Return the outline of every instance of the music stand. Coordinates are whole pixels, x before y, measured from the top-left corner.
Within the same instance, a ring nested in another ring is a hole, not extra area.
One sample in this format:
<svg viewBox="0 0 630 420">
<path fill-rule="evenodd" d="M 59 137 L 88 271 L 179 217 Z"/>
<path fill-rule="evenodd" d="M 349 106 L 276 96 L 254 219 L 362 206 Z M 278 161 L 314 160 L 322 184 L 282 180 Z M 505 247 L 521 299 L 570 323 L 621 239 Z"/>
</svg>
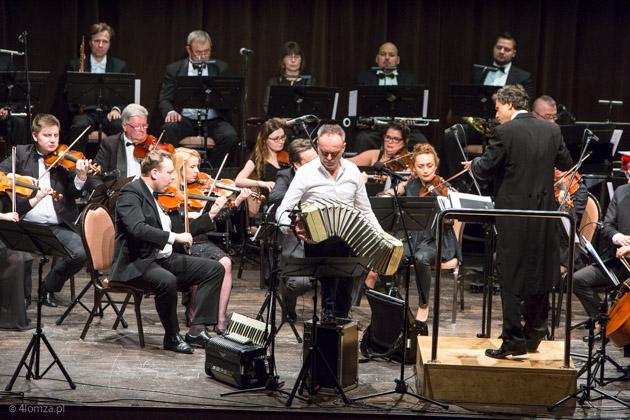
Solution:
<svg viewBox="0 0 630 420">
<path fill-rule="evenodd" d="M 203 153 L 207 153 L 207 140 L 208 138 L 207 125 L 201 123 L 206 120 L 207 113 L 209 109 L 237 111 L 241 108 L 244 78 L 240 76 L 178 76 L 176 80 L 176 88 L 173 102 L 175 109 L 181 112 L 184 108 L 197 109 L 197 122 L 198 136 L 204 138 L 203 149 Z M 209 163 L 206 156 L 202 162 L 205 166 L 210 167 Z"/>
<path fill-rule="evenodd" d="M 309 394 L 317 393 L 315 378 L 317 355 L 324 363 L 326 373 L 333 382 L 337 391 L 346 405 L 350 403 L 322 352 L 317 342 L 317 324 L 318 320 L 317 313 L 317 278 L 322 277 L 355 277 L 367 271 L 368 258 L 318 257 L 314 258 L 288 258 L 282 273 L 287 276 L 305 276 L 314 278 L 313 310 L 311 340 L 308 354 L 299 373 L 291 393 L 285 405 L 290 407 L 299 387 L 301 395 L 306 384 L 307 377 L 310 373 L 310 381 Z"/>
<path fill-rule="evenodd" d="M 5 104 L 10 106 L 16 104 L 24 107 L 27 114 L 28 94 L 26 75 L 22 70 L 18 72 L 0 72 L 0 104 Z M 29 71 L 31 104 L 39 102 L 47 82 L 50 72 L 44 71 Z"/>
<path fill-rule="evenodd" d="M 43 266 L 49 261 L 47 256 L 66 258 L 68 254 L 63 245 L 48 226 L 27 222 L 16 222 L 0 221 L 0 239 L 9 249 L 33 253 L 41 256 L 38 271 L 38 294 L 36 330 L 13 375 L 5 390 L 10 392 L 23 366 L 27 369 L 26 379 L 41 379 L 56 363 L 63 374 L 71 389 L 75 389 L 76 387 L 45 335 L 42 328 L 41 315 L 44 293 L 42 289 L 43 285 Z M 42 339 L 54 361 L 40 374 L 40 353 Z M 30 360 L 27 365 L 26 360 L 30 353 Z"/>
<path fill-rule="evenodd" d="M 453 115 L 457 117 L 477 117 L 482 118 L 484 133 L 487 133 L 490 119 L 495 116 L 495 104 L 492 97 L 501 87 L 499 86 L 475 85 L 463 85 L 451 84 L 451 102 Z M 487 137 L 483 135 L 483 151 L 487 144 Z"/>
<path fill-rule="evenodd" d="M 322 118 L 334 118 L 334 112 L 337 101 L 337 89 L 333 87 L 295 86 L 271 86 L 270 89 L 268 109 L 267 113 L 269 117 L 287 118 L 295 118 L 303 115 L 312 114 Z"/>
<path fill-rule="evenodd" d="M 394 117 L 417 117 L 423 115 L 424 97 L 425 86 L 421 85 L 407 86 L 387 85 L 389 86 L 361 86 L 357 87 L 357 115 L 364 117 L 373 117 L 377 116 Z"/>
</svg>

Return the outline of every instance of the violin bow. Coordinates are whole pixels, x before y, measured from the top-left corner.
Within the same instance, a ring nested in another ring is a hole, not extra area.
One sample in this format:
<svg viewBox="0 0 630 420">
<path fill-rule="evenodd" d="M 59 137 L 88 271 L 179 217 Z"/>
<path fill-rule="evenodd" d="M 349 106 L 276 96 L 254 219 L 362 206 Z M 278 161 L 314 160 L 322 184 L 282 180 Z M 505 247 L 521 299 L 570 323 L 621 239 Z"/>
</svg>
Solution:
<svg viewBox="0 0 630 420">
<path fill-rule="evenodd" d="M 165 130 L 163 130 L 159 137 L 157 141 L 151 150 L 152 151 L 156 149 L 161 141 L 163 136 L 165 132 Z"/>
<path fill-rule="evenodd" d="M 438 184 L 431 190 L 427 190 L 427 192 L 419 196 L 421 197 L 425 196 L 431 192 L 432 191 L 440 187 L 448 182 L 453 179 L 457 177 L 470 170 L 471 169 L 464 169 L 449 178 Z"/>
<path fill-rule="evenodd" d="M 12 167 L 13 177 L 11 198 L 12 200 L 12 212 L 15 213 L 16 211 L 16 177 L 17 179 L 16 170 L 16 146 L 12 146 Z"/>
<path fill-rule="evenodd" d="M 38 183 L 63 157 L 71 150 L 71 149 L 75 144 L 91 127 L 92 126 L 89 126 L 85 128 L 85 129 L 71 144 L 68 148 L 61 153 L 57 158 L 45 171 L 37 180 Z"/>
<path fill-rule="evenodd" d="M 388 160 L 382 163 L 386 165 L 388 163 L 392 162 L 397 161 L 413 154 L 414 153 L 410 152 L 409 153 L 399 156 L 395 156 Z"/>
<path fill-rule="evenodd" d="M 559 178 L 554 183 L 554 187 L 558 186 L 563 180 L 572 175 L 575 170 L 579 164 L 580 164 L 589 157 L 592 153 L 592 151 L 588 151 L 582 159 L 567 171 Z"/>
<path fill-rule="evenodd" d="M 220 174 L 229 155 L 229 153 L 228 152 L 225 156 L 215 177 L 213 183 L 207 193 L 207 196 L 210 196 L 217 183 Z"/>
<path fill-rule="evenodd" d="M 190 233 L 190 229 L 188 215 L 189 217 L 188 206 L 188 191 L 187 182 L 188 184 L 187 177 L 187 159 L 184 159 L 183 164 L 183 173 L 184 205 L 185 233 Z M 189 247 L 187 251 L 190 256 L 192 251 Z"/>
</svg>

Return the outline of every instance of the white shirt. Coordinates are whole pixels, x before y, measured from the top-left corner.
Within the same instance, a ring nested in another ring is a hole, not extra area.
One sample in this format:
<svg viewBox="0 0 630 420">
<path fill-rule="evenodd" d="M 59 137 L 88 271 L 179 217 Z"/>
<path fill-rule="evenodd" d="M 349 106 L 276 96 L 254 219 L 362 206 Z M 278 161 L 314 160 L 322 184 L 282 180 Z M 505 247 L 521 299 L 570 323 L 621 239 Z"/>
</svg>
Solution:
<svg viewBox="0 0 630 420">
<path fill-rule="evenodd" d="M 181 116 L 194 120 L 198 120 L 197 109 L 186 108 L 181 111 Z M 189 59 L 188 66 L 188 76 L 194 76 L 198 77 L 199 75 L 198 69 L 193 66 Z M 208 120 L 219 117 L 219 115 L 215 109 L 209 109 L 207 113 L 206 119 Z M 208 76 L 208 69 L 207 65 L 205 65 L 202 72 L 202 76 Z M 203 111 L 202 116 L 203 118 Z"/>
<path fill-rule="evenodd" d="M 97 62 L 91 54 L 90 57 L 91 73 L 106 73 L 107 56 L 105 56 L 101 62 Z"/>
<path fill-rule="evenodd" d="M 35 207 L 25 214 L 22 220 L 42 224 L 59 224 L 59 219 L 54 207 L 53 196 L 47 195 L 39 201 Z M 38 184 L 39 187 L 52 188 L 51 183 L 50 172 L 47 172 L 40 180 Z M 42 175 L 46 170 L 46 167 L 43 156 L 39 154 L 38 163 L 38 177 Z M 82 190 L 86 182 L 81 180 L 75 176 L 74 181 L 74 185 L 78 190 Z"/>
<path fill-rule="evenodd" d="M 483 84 L 491 86 L 505 86 L 509 72 L 511 68 L 512 63 L 510 62 L 504 66 L 504 71 L 499 70 L 495 71 L 488 71 Z M 495 61 L 492 66 L 501 67 Z"/>
<path fill-rule="evenodd" d="M 134 176 L 134 180 L 140 177 L 141 173 L 141 167 L 140 162 L 134 155 L 134 144 L 128 145 L 126 144 L 130 142 L 123 133 L 123 144 L 125 148 L 126 160 L 126 169 L 127 177 Z"/>
<path fill-rule="evenodd" d="M 394 77 L 387 77 L 381 69 L 376 72 L 379 77 L 379 84 L 377 85 L 381 86 L 398 85 L 397 78 L 398 73 L 397 69 L 390 73 L 394 75 Z M 385 75 L 383 76 L 385 77 L 381 78 L 380 77 L 381 74 Z"/>
<path fill-rule="evenodd" d="M 357 166 L 353 163 L 342 158 L 336 181 L 321 163 L 320 158 L 316 158 L 299 168 L 286 193 L 276 213 L 276 219 L 279 223 L 288 225 L 290 221 L 288 210 L 292 210 L 298 202 L 312 202 L 317 199 L 326 198 L 335 199 L 359 210 L 379 231 L 383 231 L 378 221 L 372 210 L 361 174 Z M 287 227 L 281 227 L 282 232 L 287 233 Z"/>
<path fill-rule="evenodd" d="M 173 244 L 175 240 L 175 234 L 171 230 L 171 221 L 169 217 L 162 211 L 157 201 L 154 197 L 155 205 L 157 206 L 161 224 L 163 230 L 169 232 L 169 238 L 165 247 L 161 250 L 156 250 L 156 259 L 161 259 L 169 257 L 173 251 Z M 154 190 L 149 186 L 145 183 L 151 194 L 153 195 Z"/>
</svg>

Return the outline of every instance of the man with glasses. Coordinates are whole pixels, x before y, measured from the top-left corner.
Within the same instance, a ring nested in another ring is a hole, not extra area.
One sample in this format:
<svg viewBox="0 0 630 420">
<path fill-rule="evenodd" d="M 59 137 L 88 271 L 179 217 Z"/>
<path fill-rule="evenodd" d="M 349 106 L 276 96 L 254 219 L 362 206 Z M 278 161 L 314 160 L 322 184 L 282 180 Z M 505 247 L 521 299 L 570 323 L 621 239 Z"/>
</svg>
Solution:
<svg viewBox="0 0 630 420">
<path fill-rule="evenodd" d="M 148 112 L 145 107 L 138 104 L 129 104 L 122 112 L 122 126 L 123 132 L 118 134 L 112 135 L 104 139 L 101 143 L 94 162 L 101 167 L 101 174 L 89 174 L 87 179 L 86 188 L 90 191 L 94 190 L 97 186 L 108 180 L 104 174 L 111 174 L 115 177 L 124 178 L 132 176 L 136 179 L 140 176 L 141 172 L 140 167 L 140 160 L 134 156 L 135 145 L 143 142 L 147 135 L 148 123 Z M 111 173 L 118 170 L 118 173 Z"/>
<path fill-rule="evenodd" d="M 83 58 L 84 72 L 89 73 L 128 73 L 126 61 L 107 55 L 115 33 L 112 27 L 105 23 L 97 23 L 90 26 L 89 33 L 90 56 Z M 72 115 L 72 121 L 69 133 L 69 142 L 73 141 L 89 126 L 93 127 L 73 146 L 74 150 L 85 152 L 87 145 L 87 137 L 92 130 L 96 129 L 99 122 L 99 114 L 95 103 L 84 107 L 82 111 L 75 105 L 70 105 L 70 111 Z M 113 107 L 104 106 L 101 112 L 100 122 L 104 132 L 110 135 L 122 132 L 121 119 L 121 110 L 125 104 Z M 81 71 L 81 56 L 70 62 L 68 71 L 76 72 Z"/>
<path fill-rule="evenodd" d="M 417 75 L 397 69 L 400 62 L 400 58 L 396 45 L 390 42 L 386 42 L 381 45 L 375 58 L 376 67 L 383 68 L 380 70 L 369 70 L 358 73 L 355 82 L 355 87 L 362 86 L 412 86 L 418 84 L 416 76 Z M 353 146 L 353 150 L 360 153 L 366 150 L 379 148 L 382 140 L 383 130 L 379 130 L 362 124 L 358 124 L 354 135 Z M 428 143 L 427 139 L 419 130 L 415 128 L 411 130 L 410 141 L 410 148 L 419 143 Z"/>
<path fill-rule="evenodd" d="M 475 66 L 473 70 L 471 84 L 476 85 L 498 86 L 513 85 L 522 85 L 528 96 L 530 105 L 534 95 L 534 86 L 531 75 L 532 74 L 514 66 L 512 62 L 516 55 L 516 41 L 510 33 L 504 31 L 497 39 L 493 48 L 493 64 L 487 67 Z M 460 171 L 461 167 L 462 154 L 454 130 L 447 130 L 444 136 L 444 161 L 447 167 L 447 178 Z M 458 126 L 458 136 L 463 145 L 477 145 L 482 144 L 482 136 L 472 125 L 464 123 Z M 455 181 L 455 187 L 462 191 L 463 186 L 457 185 L 459 181 Z"/>
<path fill-rule="evenodd" d="M 228 64 L 222 60 L 210 59 L 212 42 L 207 32 L 200 30 L 195 30 L 188 35 L 186 50 L 189 57 L 172 63 L 167 66 L 159 97 L 159 108 L 164 117 L 165 124 L 161 128 L 165 131 L 163 141 L 176 146 L 180 140 L 188 136 L 204 135 L 198 132 L 198 119 L 205 121 L 201 130 L 207 130 L 207 135 L 214 139 L 215 145 L 209 158 L 212 167 L 219 167 L 225 155 L 232 152 L 236 148 L 238 141 L 237 133 L 228 121 L 228 113 L 214 109 L 204 110 L 190 109 L 176 110 L 174 102 L 176 89 L 177 78 L 181 76 L 205 76 L 228 75 Z"/>
<path fill-rule="evenodd" d="M 380 230 L 380 225 L 371 208 L 361 173 L 356 165 L 342 158 L 345 147 L 345 133 L 339 125 L 323 125 L 318 131 L 318 158 L 302 165 L 296 173 L 276 213 L 276 220 L 287 227 L 291 222 L 289 216 L 296 204 L 303 202 L 312 202 L 318 199 L 333 199 L 338 200 L 360 211 L 374 227 Z M 346 318 L 350 309 L 353 281 L 351 277 L 325 277 L 319 279 L 322 284 L 322 323 L 334 324 L 337 317 Z M 338 238 L 334 237 L 316 244 L 309 244 L 305 234 L 305 230 L 296 225 L 295 234 L 306 243 L 305 248 L 305 257 L 347 257 L 351 255 L 349 247 Z M 290 229 L 282 227 L 283 233 L 287 233 Z"/>
</svg>

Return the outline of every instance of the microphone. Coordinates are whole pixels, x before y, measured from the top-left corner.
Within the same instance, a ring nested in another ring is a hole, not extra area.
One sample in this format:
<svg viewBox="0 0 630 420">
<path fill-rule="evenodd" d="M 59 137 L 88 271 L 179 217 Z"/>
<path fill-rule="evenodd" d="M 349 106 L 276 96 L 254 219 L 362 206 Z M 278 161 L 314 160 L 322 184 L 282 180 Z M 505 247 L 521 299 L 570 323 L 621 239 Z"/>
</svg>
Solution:
<svg viewBox="0 0 630 420">
<path fill-rule="evenodd" d="M 444 132 L 445 134 L 450 132 L 453 131 L 457 130 L 457 128 L 458 124 L 456 124 L 444 130 Z"/>
<path fill-rule="evenodd" d="M 253 50 L 243 47 L 239 50 L 240 54 L 241 55 L 246 56 L 252 54 L 253 54 Z"/>
<path fill-rule="evenodd" d="M 22 56 L 25 54 L 22 52 L 12 50 L 0 49 L 0 53 L 13 55 Z"/>
<path fill-rule="evenodd" d="M 483 71 L 489 71 L 494 72 L 499 71 L 499 68 L 492 66 L 488 66 L 477 64 L 473 64 L 474 67 L 477 68 L 481 69 Z"/>
<path fill-rule="evenodd" d="M 572 122 L 575 122 L 576 120 L 576 119 L 575 115 L 571 113 L 567 107 L 561 104 L 558 104 L 558 109 L 560 109 L 560 113 L 558 114 L 564 114 L 568 115 Z"/>
<path fill-rule="evenodd" d="M 406 178 L 387 167 L 383 162 L 377 161 L 373 166 L 373 167 L 377 172 L 381 172 L 387 175 L 391 178 L 393 178 L 397 179 L 401 181 L 406 181 Z"/>
<path fill-rule="evenodd" d="M 308 120 L 313 119 L 317 120 L 317 117 L 313 115 L 309 114 L 310 115 L 306 115 L 289 120 L 285 123 L 285 125 L 291 127 L 297 125 L 302 122 L 306 122 Z"/>
<path fill-rule="evenodd" d="M 19 35 L 18 40 L 21 43 L 25 43 L 26 41 L 27 31 L 24 31 Z"/>
<path fill-rule="evenodd" d="M 586 128 L 585 131 L 588 136 L 593 140 L 597 142 L 599 139 L 590 129 Z"/>
</svg>

